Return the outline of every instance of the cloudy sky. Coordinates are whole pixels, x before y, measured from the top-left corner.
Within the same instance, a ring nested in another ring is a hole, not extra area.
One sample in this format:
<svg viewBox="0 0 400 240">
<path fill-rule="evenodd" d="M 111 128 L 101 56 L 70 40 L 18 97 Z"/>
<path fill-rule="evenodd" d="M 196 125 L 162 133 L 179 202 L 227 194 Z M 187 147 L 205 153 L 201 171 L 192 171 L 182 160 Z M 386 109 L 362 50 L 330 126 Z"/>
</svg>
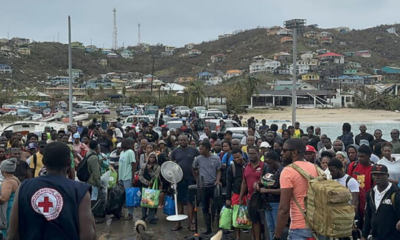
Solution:
<svg viewBox="0 0 400 240">
<path fill-rule="evenodd" d="M 91 42 L 99 47 L 111 47 L 112 43 L 113 19 L 113 7 L 117 8 L 118 46 L 136 45 L 138 41 L 138 23 L 141 23 L 141 42 L 153 44 L 161 43 L 165 45 L 182 46 L 186 43 L 193 42 L 198 43 L 215 39 L 219 34 L 230 33 L 235 30 L 280 25 L 286 20 L 296 18 L 306 18 L 309 24 L 316 24 L 324 28 L 342 26 L 358 29 L 371 27 L 382 24 L 394 24 L 398 20 L 400 5 L 400 0 L 281 0 L 277 1 L 267 0 L 104 0 L 19 0 L 15 1 L 7 0 L 0 0 L 2 7 L 0 18 L 0 38 L 7 37 L 8 31 L 10 38 L 16 36 L 29 38 L 38 41 L 57 41 L 58 34 L 60 42 L 67 43 L 67 16 L 71 14 L 73 41 L 80 41 L 87 45 Z"/>
</svg>

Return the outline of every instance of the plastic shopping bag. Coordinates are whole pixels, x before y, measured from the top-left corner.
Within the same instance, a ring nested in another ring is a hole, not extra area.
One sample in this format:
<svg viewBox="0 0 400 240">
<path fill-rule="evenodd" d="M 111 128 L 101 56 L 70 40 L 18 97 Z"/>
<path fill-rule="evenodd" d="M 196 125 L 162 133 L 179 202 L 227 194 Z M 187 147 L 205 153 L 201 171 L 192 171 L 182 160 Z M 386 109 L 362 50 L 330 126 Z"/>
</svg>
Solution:
<svg viewBox="0 0 400 240">
<path fill-rule="evenodd" d="M 117 184 L 118 177 L 118 173 L 115 171 L 111 170 L 111 172 L 108 183 L 108 188 L 114 188 Z"/>
<path fill-rule="evenodd" d="M 126 189 L 126 202 L 125 206 L 130 207 L 135 207 L 140 206 L 141 198 L 141 193 L 140 188 L 130 188 Z"/>
<path fill-rule="evenodd" d="M 155 179 L 153 186 L 151 189 L 145 188 L 142 189 L 142 198 L 140 206 L 142 207 L 151 208 L 158 208 L 160 192 L 160 190 L 158 190 L 158 179 Z"/>
<path fill-rule="evenodd" d="M 102 185 L 108 187 L 108 185 L 109 179 L 111 175 L 111 170 L 109 170 L 105 172 L 101 177 L 101 179 Z"/>
<path fill-rule="evenodd" d="M 232 208 L 227 208 L 229 207 L 224 206 L 221 211 L 220 215 L 219 224 L 219 228 L 224 229 L 230 230 L 232 226 L 232 216 L 233 212 Z"/>
<path fill-rule="evenodd" d="M 252 225 L 247 208 L 247 206 L 243 206 L 235 205 L 233 210 L 233 214 L 232 223 L 235 228 L 248 229 L 250 229 Z"/>
<path fill-rule="evenodd" d="M 175 203 L 172 196 L 166 196 L 164 200 L 164 202 L 163 213 L 169 216 L 171 215 L 175 215 Z"/>
</svg>

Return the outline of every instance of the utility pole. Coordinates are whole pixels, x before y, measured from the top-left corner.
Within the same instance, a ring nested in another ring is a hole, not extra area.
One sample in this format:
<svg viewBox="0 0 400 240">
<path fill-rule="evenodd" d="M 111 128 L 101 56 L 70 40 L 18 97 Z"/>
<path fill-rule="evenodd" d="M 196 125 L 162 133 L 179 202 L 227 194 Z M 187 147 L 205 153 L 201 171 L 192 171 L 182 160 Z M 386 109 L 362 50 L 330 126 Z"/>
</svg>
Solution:
<svg viewBox="0 0 400 240">
<path fill-rule="evenodd" d="M 152 74 L 151 79 L 151 95 L 152 97 L 153 87 L 154 73 L 155 58 L 155 57 L 156 56 L 152 55 L 152 71 L 151 76 Z"/>
<path fill-rule="evenodd" d="M 113 44 L 112 48 L 115 50 L 117 50 L 118 46 L 117 34 L 117 30 L 116 15 L 116 8 L 114 8 L 113 11 Z"/>
<path fill-rule="evenodd" d="M 296 115 L 297 99 L 297 95 L 296 91 L 297 85 L 297 43 L 297 32 L 296 34 L 297 29 L 295 28 L 293 28 L 293 69 L 292 96 L 292 123 L 293 127 L 296 121 Z"/>
<path fill-rule="evenodd" d="M 69 15 L 68 17 L 68 42 L 69 64 L 69 105 L 69 125 L 72 125 L 73 121 L 72 98 L 73 98 L 72 79 L 72 61 L 71 34 L 71 20 Z"/>
</svg>

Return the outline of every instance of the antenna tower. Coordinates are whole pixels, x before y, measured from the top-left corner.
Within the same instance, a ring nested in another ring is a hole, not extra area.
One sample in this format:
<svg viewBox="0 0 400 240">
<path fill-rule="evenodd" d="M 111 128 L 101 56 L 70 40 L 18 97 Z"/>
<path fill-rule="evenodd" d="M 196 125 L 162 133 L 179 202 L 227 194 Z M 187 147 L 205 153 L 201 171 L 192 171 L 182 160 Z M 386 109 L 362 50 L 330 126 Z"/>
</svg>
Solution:
<svg viewBox="0 0 400 240">
<path fill-rule="evenodd" d="M 117 42 L 117 31 L 116 16 L 116 8 L 114 8 L 113 11 L 113 42 L 112 47 L 115 51 L 118 47 Z"/>
<path fill-rule="evenodd" d="M 139 41 L 141 41 L 141 37 L 140 28 L 141 26 L 139 22 L 138 27 L 138 46 L 139 46 L 141 42 Z"/>
</svg>

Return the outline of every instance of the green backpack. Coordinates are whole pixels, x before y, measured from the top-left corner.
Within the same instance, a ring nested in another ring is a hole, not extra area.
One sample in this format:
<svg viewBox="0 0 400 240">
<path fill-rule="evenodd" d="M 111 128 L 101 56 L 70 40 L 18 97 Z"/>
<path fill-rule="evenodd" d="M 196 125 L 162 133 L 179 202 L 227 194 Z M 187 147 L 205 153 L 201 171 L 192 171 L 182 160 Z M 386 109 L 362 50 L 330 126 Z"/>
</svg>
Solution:
<svg viewBox="0 0 400 240">
<path fill-rule="evenodd" d="M 355 208 L 349 203 L 352 199 L 352 196 L 348 188 L 333 180 L 328 180 L 323 172 L 316 166 L 318 176 L 314 178 L 297 165 L 293 163 L 287 166 L 291 167 L 301 174 L 305 178 L 308 180 L 308 190 L 307 195 L 304 201 L 306 210 L 303 210 L 300 205 L 294 197 L 291 198 L 295 203 L 304 217 L 309 228 L 318 234 L 329 237 L 334 237 L 338 238 L 351 236 L 355 214 Z"/>
</svg>

